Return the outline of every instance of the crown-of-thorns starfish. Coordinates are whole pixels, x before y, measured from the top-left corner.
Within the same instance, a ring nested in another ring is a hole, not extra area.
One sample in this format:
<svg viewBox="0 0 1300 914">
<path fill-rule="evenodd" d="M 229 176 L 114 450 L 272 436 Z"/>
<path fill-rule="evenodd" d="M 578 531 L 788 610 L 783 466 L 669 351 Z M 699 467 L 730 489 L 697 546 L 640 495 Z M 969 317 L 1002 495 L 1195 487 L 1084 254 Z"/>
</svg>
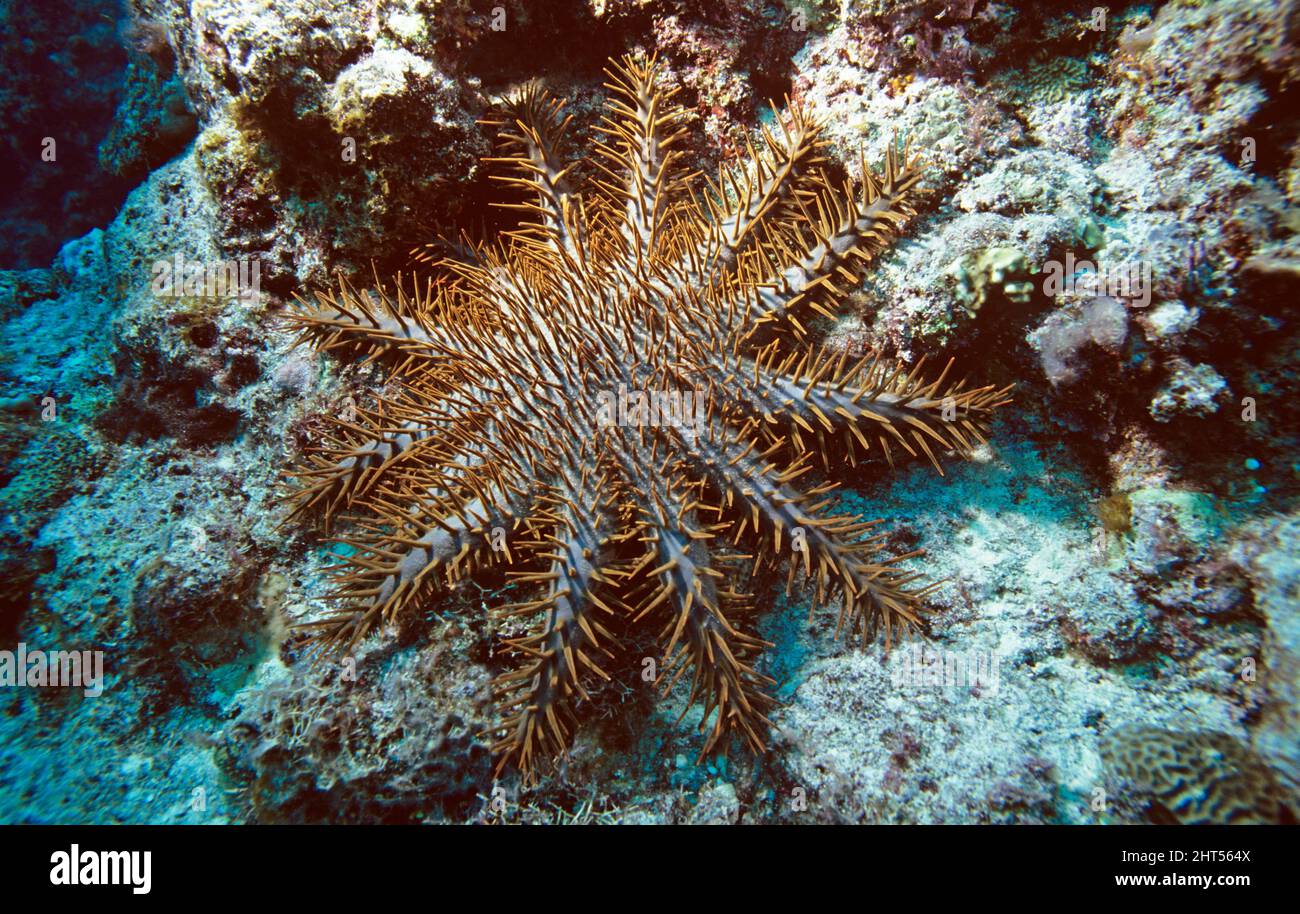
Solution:
<svg viewBox="0 0 1300 914">
<path fill-rule="evenodd" d="M 535 83 L 500 108 L 501 180 L 521 194 L 522 223 L 490 244 L 466 244 L 464 258 L 437 260 L 440 278 L 408 294 L 401 284 L 364 293 L 346 282 L 296 309 L 292 322 L 319 349 L 386 361 L 399 390 L 336 429 L 294 472 L 293 513 L 349 514 L 348 554 L 336 568 L 335 610 L 308 625 L 325 646 L 343 650 L 487 565 L 505 562 L 530 598 L 494 611 L 535 621 L 531 634 L 504 641 L 516 666 L 496 679 L 498 772 L 513 764 L 531 781 L 542 762 L 565 753 L 577 724 L 575 707 L 601 678 L 632 626 L 653 626 L 665 655 L 664 691 L 690 671 L 692 701 L 703 702 L 703 755 L 736 732 L 761 753 L 773 701 L 755 661 L 767 644 L 752 632 L 752 600 L 738 589 L 753 570 L 782 563 L 790 543 L 788 579 L 811 578 L 814 608 L 839 598 L 838 630 L 887 641 L 923 625 L 925 588 L 908 588 L 919 576 L 896 564 L 919 553 L 889 556 L 873 521 L 829 513 L 834 483 L 796 484 L 816 463 L 880 454 L 892 465 L 895 448 L 938 464 L 935 451 L 969 454 L 1008 391 L 950 382 L 947 369 L 930 379 L 873 354 L 856 361 L 811 343 L 805 325 L 813 312 L 829 316 L 911 214 L 919 171 L 893 143 L 878 176 L 862 163 L 860 188 L 827 179 L 818 123 L 795 107 L 779 117 L 744 164 L 696 193 L 678 158 L 683 116 L 654 62 L 628 56 L 608 69 L 610 98 L 595 152 L 599 176 L 580 194 L 561 155 L 570 116 Z"/>
</svg>

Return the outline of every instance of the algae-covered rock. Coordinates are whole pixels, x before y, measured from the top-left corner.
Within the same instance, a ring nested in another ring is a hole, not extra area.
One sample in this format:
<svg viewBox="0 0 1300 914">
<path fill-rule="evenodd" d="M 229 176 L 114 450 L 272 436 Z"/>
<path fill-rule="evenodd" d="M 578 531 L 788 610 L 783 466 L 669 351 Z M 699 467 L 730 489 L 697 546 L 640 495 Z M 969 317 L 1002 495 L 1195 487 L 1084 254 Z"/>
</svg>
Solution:
<svg viewBox="0 0 1300 914">
<path fill-rule="evenodd" d="M 1212 366 L 1205 364 L 1190 364 L 1184 360 L 1178 359 L 1173 362 L 1170 376 L 1152 400 L 1148 408 L 1151 415 L 1157 422 L 1167 423 L 1179 416 L 1204 417 L 1214 414 L 1231 394 L 1224 379 Z"/>
<path fill-rule="evenodd" d="M 126 71 L 123 98 L 115 114 L 111 128 L 99 145 L 98 156 L 100 163 L 112 173 L 137 180 L 141 179 L 151 170 L 182 151 L 194 136 L 196 124 L 182 80 L 175 72 L 169 49 L 166 63 L 161 65 L 148 56 L 139 55 L 130 61 Z"/>
</svg>

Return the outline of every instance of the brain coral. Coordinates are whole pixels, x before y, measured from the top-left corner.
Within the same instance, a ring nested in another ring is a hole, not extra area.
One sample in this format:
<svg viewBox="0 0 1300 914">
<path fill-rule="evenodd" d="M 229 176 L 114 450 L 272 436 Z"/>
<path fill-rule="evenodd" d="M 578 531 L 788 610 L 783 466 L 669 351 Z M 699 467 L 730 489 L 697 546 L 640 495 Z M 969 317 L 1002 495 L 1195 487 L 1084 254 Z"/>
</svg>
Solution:
<svg viewBox="0 0 1300 914">
<path fill-rule="evenodd" d="M 1111 783 L 1122 808 L 1145 816 L 1152 821 L 1165 824 L 1260 824 L 1291 820 L 1285 796 L 1271 770 L 1254 752 L 1227 733 L 1211 731 L 1169 731 L 1147 726 L 1132 726 L 1113 731 L 1103 742 L 1102 751 Z"/>
</svg>

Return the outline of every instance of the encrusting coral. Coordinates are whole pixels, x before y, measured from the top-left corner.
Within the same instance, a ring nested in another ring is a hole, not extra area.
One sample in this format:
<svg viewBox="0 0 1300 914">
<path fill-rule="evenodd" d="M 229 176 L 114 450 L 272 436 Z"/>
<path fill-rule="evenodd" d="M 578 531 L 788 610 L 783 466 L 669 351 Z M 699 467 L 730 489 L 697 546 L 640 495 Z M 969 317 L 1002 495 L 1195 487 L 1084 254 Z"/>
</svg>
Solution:
<svg viewBox="0 0 1300 914">
<path fill-rule="evenodd" d="M 292 322 L 319 349 L 387 362 L 401 389 L 350 421 L 337 420 L 331 442 L 309 454 L 294 472 L 293 514 L 350 515 L 349 552 L 336 567 L 335 609 L 309 625 L 323 646 L 344 651 L 460 580 L 498 562 L 536 595 L 496 612 L 537 620 L 532 634 L 506 641 L 517 666 L 496 679 L 498 772 L 513 764 L 532 780 L 542 761 L 565 753 L 577 724 L 575 709 L 633 624 L 655 624 L 665 657 L 665 692 L 690 670 L 693 699 L 704 703 L 705 754 L 734 732 L 763 752 L 771 681 L 755 668 L 766 643 L 751 632 L 752 601 L 739 590 L 747 569 L 779 565 L 790 545 L 789 581 L 801 573 L 815 580 L 816 607 L 840 598 L 837 630 L 889 641 L 924 625 L 926 587 L 909 587 L 921 576 L 896 564 L 919 553 L 891 556 L 874 522 L 828 512 L 834 482 L 800 489 L 795 480 L 832 456 L 923 454 L 938 468 L 937 450 L 970 453 L 1008 391 L 928 377 L 871 353 L 855 363 L 808 340 L 808 313 L 829 315 L 912 213 L 919 172 L 904 150 L 892 147 L 878 177 L 863 165 L 861 189 L 826 178 L 818 124 L 795 108 L 780 117 L 748 164 L 696 194 L 679 160 L 682 116 L 652 63 L 630 56 L 608 69 L 611 98 L 596 149 L 601 175 L 583 195 L 575 191 L 561 153 L 569 117 L 536 83 L 517 93 L 501 111 L 503 182 L 524 195 L 512 206 L 525 220 L 492 244 L 463 243 L 463 256 L 435 260 L 443 277 L 409 293 L 402 285 L 366 293 L 345 282 L 298 308 Z"/>
</svg>

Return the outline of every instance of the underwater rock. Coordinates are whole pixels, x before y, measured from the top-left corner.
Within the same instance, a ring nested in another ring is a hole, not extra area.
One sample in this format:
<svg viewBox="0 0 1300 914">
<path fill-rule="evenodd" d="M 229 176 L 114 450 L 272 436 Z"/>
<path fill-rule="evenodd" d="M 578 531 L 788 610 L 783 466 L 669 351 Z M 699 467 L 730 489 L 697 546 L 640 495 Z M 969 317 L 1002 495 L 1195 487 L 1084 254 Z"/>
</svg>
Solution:
<svg viewBox="0 0 1300 914">
<path fill-rule="evenodd" d="M 972 315 L 983 306 L 994 291 L 1012 302 L 1027 303 L 1035 286 L 1028 279 L 1029 266 L 1024 254 L 1013 248 L 996 247 L 966 255 L 948 268 L 947 272 L 956 282 L 956 298 Z"/>
<path fill-rule="evenodd" d="M 375 35 L 365 11 L 341 0 L 287 2 L 270 6 L 251 0 L 218 0 L 204 5 L 191 22 L 169 7 L 163 11 L 176 38 L 179 71 L 202 119 L 199 164 L 208 188 L 222 204 L 222 247 L 258 254 L 286 289 L 303 280 L 323 281 L 327 265 L 355 260 L 357 266 L 366 264 L 374 245 L 414 224 L 450 223 L 465 200 L 451 191 L 470 178 L 487 147 L 475 119 L 483 109 L 475 91 L 443 74 L 432 58 L 433 44 L 415 41 L 420 54 L 403 44 L 402 9 L 391 10 L 390 27 Z"/>
<path fill-rule="evenodd" d="M 255 650 L 265 622 L 247 610 L 252 587 L 260 570 L 247 533 L 225 525 L 192 523 L 178 526 L 164 555 L 149 563 L 136 580 L 131 598 L 132 623 L 137 640 L 134 649 L 153 660 L 141 666 L 160 681 L 158 689 L 168 703 L 192 700 L 195 686 L 209 672 Z"/>
<path fill-rule="evenodd" d="M 1151 415 L 1157 422 L 1167 423 L 1179 416 L 1205 417 L 1214 414 L 1231 394 L 1224 379 L 1212 366 L 1204 364 L 1190 364 L 1182 359 L 1174 359 L 1171 364 L 1171 375 L 1152 400 L 1148 408 Z"/>
<path fill-rule="evenodd" d="M 1148 341 L 1164 345 L 1178 345 L 1179 339 L 1194 327 L 1199 316 L 1199 309 L 1189 308 L 1177 301 L 1166 301 L 1149 311 L 1139 315 L 1137 320 L 1144 326 Z"/>
<path fill-rule="evenodd" d="M 1085 161 L 1092 153 L 1097 129 L 1094 111 L 1095 103 L 1093 92 L 1084 90 L 1055 101 L 1036 102 L 1028 106 L 1025 111 L 1034 138 L 1045 147 Z"/>
<path fill-rule="evenodd" d="M 132 180 L 141 180 L 150 170 L 183 151 L 195 134 L 196 122 L 181 80 L 175 72 L 169 47 L 164 40 L 161 44 L 167 55 L 161 64 L 152 57 L 140 55 L 131 60 L 126 70 L 123 99 L 119 105 L 108 133 L 99 145 L 98 159 L 106 170 Z"/>
<path fill-rule="evenodd" d="M 1174 576 L 1184 565 L 1206 559 L 1222 534 L 1222 519 L 1211 496 L 1204 493 L 1163 487 L 1134 490 L 1126 495 L 1131 508 L 1131 534 L 1126 541 L 1125 555 L 1129 566 L 1142 576 L 1153 582 L 1161 582 Z"/>
<path fill-rule="evenodd" d="M 1060 623 L 1064 640 L 1094 663 L 1106 665 L 1132 663 L 1151 655 L 1158 637 L 1153 610 L 1139 599 L 1132 589 L 1121 582 L 1096 576 L 1084 586 L 1091 594 L 1089 604 L 1086 608 L 1068 604 L 1061 606 Z"/>
<path fill-rule="evenodd" d="M 440 648 L 418 655 L 404 652 L 380 668 L 358 656 L 357 676 L 346 681 L 339 670 L 294 675 L 282 669 L 264 672 L 262 679 L 239 696 L 230 724 L 222 732 L 220 758 L 235 781 L 248 786 L 252 814 L 261 822 L 371 822 L 466 821 L 471 815 L 479 795 L 493 796 L 489 746 L 477 736 L 487 724 L 488 676 L 481 668 L 468 677 L 446 666 Z"/>
<path fill-rule="evenodd" d="M 117 305 L 107 232 L 97 229 L 63 246 L 52 267 L 24 289 L 15 289 L 28 303 L 0 329 L 0 389 L 6 398 L 28 401 L 39 408 L 45 396 L 54 397 L 54 414 L 91 407 L 112 374 L 111 349 L 104 330 Z"/>
<path fill-rule="evenodd" d="M 736 824 L 740 817 L 740 806 L 735 787 L 731 783 L 721 782 L 711 782 L 701 789 L 696 799 L 696 803 L 685 820 L 685 824 L 726 825 Z"/>
<path fill-rule="evenodd" d="M 119 33 L 122 4 L 117 0 L 46 0 L 40 3 L 6 3 L 0 33 L 0 120 L 0 150 L 7 165 L 3 179 L 4 208 L 0 220 L 6 243 L 0 249 L 0 267 L 26 269 L 45 267 L 67 240 L 108 223 L 134 181 L 100 167 L 95 150 L 110 125 L 116 100 L 121 90 L 126 54 Z"/>
<path fill-rule="evenodd" d="M 1300 516 L 1294 512 L 1266 517 L 1247 526 L 1232 544 L 1230 557 L 1249 574 L 1255 610 L 1266 620 L 1262 649 L 1249 668 L 1256 670 L 1249 680 L 1264 692 L 1259 724 L 1255 729 L 1253 743 L 1257 751 L 1279 771 L 1294 796 L 1300 796 L 1300 613 L 1296 610 L 1300 601 Z"/>
<path fill-rule="evenodd" d="M 1046 150 L 1015 151 L 999 159 L 992 169 L 966 183 L 954 197 L 955 205 L 967 212 L 990 212 L 1011 216 L 1034 212 L 1048 213 L 1080 222 L 1093 213 L 1093 201 L 1098 189 L 1097 178 L 1085 164 L 1074 157 Z"/>
<path fill-rule="evenodd" d="M 205 116 L 209 117 L 232 96 L 242 97 L 254 106 L 281 98 L 294 103 L 295 95 L 307 95 L 297 102 L 299 113 L 312 103 L 311 93 L 321 94 L 328 82 L 343 68 L 345 59 L 366 43 L 366 23 L 361 11 L 345 0 L 296 0 L 281 4 L 267 4 L 258 0 L 213 0 L 194 10 L 192 21 L 181 20 L 183 10 L 170 3 L 161 6 L 177 42 L 179 65 L 194 98 L 202 102 Z"/>
<path fill-rule="evenodd" d="M 39 529 L 42 522 L 70 493 L 79 483 L 92 478 L 102 462 L 102 455 L 96 443 L 83 438 L 69 421 L 32 422 L 21 430 L 10 428 L 5 432 L 21 435 L 23 446 L 6 464 L 0 477 L 4 481 L 0 493 L 0 515 L 21 519 L 21 524 L 15 524 L 30 536 Z"/>
<path fill-rule="evenodd" d="M 47 268 L 24 270 L 0 270 L 0 319 L 8 320 L 24 310 L 35 301 L 51 297 L 55 288 L 55 280 Z"/>
<path fill-rule="evenodd" d="M 64 501 L 94 477 L 103 464 L 103 451 L 94 443 L 83 438 L 69 420 L 45 422 L 34 416 L 24 417 L 8 412 L 0 416 L 0 444 L 6 451 L 0 474 L 0 601 L 0 637 L 13 637 L 31 602 L 33 584 L 39 575 L 50 570 L 51 555 L 34 544 L 40 529 Z"/>
</svg>

